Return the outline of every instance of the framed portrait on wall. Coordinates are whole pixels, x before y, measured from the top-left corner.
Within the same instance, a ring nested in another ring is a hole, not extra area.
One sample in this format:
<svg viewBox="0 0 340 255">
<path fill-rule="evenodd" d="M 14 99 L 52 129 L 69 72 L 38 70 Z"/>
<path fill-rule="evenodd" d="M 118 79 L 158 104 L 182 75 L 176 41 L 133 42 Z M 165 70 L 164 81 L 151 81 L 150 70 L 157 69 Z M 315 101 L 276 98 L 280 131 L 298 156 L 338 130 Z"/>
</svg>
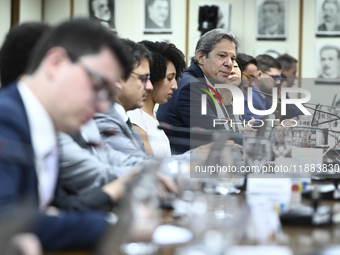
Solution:
<svg viewBox="0 0 340 255">
<path fill-rule="evenodd" d="M 287 0 L 256 0 L 257 24 L 257 39 L 268 40 L 285 40 L 287 32 L 286 20 Z"/>
<path fill-rule="evenodd" d="M 206 32 L 211 30 L 215 28 L 222 28 L 228 30 L 229 30 L 230 25 L 230 5 L 229 3 L 217 2 L 200 2 L 199 5 L 198 26 L 198 30 L 200 31 L 202 36 L 205 32 Z"/>
<path fill-rule="evenodd" d="M 145 0 L 144 30 L 144 34 L 168 34 L 172 33 L 172 0 Z"/>
<path fill-rule="evenodd" d="M 340 84 L 340 49 L 339 44 L 333 43 L 324 42 L 322 43 L 316 43 L 316 50 L 315 54 L 316 72 L 317 75 L 315 83 L 332 84 Z"/>
<path fill-rule="evenodd" d="M 340 36 L 340 9 L 339 0 L 317 0 L 316 5 L 317 3 L 316 10 L 316 35 L 319 36 Z"/>
<path fill-rule="evenodd" d="M 104 26 L 113 31 L 116 31 L 115 20 L 115 5 L 114 0 L 88 0 L 88 4 L 89 16 L 90 18 L 99 22 Z"/>
</svg>

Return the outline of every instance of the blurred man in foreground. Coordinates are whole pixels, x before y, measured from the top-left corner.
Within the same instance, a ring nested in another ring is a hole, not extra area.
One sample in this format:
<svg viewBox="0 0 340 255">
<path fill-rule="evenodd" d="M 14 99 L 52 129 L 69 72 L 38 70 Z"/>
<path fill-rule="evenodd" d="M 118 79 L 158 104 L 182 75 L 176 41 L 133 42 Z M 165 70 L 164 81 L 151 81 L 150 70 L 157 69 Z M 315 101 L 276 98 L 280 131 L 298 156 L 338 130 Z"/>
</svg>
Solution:
<svg viewBox="0 0 340 255">
<path fill-rule="evenodd" d="M 105 214 L 88 212 L 78 213 L 69 213 L 61 212 L 57 215 L 49 216 L 46 212 L 46 208 L 53 198 L 58 176 L 58 151 L 56 130 L 71 133 L 78 130 L 80 126 L 91 118 L 95 111 L 102 111 L 108 108 L 111 98 L 111 91 L 110 86 L 122 76 L 126 76 L 129 70 L 125 70 L 124 66 L 129 66 L 129 62 L 123 54 L 124 47 L 115 36 L 103 27 L 88 20 L 73 20 L 64 23 L 51 30 L 41 38 L 36 46 L 30 61 L 25 75 L 18 81 L 2 90 L 0 104 L 1 113 L 0 122 L 0 139 L 6 150 L 0 158 L 0 200 L 1 208 L 14 208 L 15 204 L 25 199 L 31 201 L 34 206 L 39 209 L 36 223 L 26 231 L 36 233 L 39 238 L 44 250 L 82 249 L 89 248 L 96 244 L 108 227 Z"/>
</svg>

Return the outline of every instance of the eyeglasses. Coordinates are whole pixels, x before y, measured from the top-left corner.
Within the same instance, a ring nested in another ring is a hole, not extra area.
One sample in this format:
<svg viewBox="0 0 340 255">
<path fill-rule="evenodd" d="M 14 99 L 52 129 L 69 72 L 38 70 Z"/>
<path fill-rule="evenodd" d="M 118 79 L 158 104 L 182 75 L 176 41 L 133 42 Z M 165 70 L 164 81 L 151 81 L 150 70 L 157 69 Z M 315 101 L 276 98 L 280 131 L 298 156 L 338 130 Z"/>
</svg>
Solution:
<svg viewBox="0 0 340 255">
<path fill-rule="evenodd" d="M 145 89 L 146 85 L 147 82 L 150 78 L 150 74 L 144 74 L 144 75 L 133 72 L 130 73 L 137 75 L 138 79 L 141 80 L 144 86 Z"/>
<path fill-rule="evenodd" d="M 249 75 L 243 72 L 242 73 L 243 75 L 250 79 L 254 79 L 256 78 L 252 75 Z"/>
<path fill-rule="evenodd" d="M 281 83 L 282 77 L 283 76 L 278 75 L 280 76 L 271 75 L 268 73 L 263 71 L 263 73 L 264 73 L 273 78 L 274 82 L 278 84 L 279 83 Z"/>
<path fill-rule="evenodd" d="M 112 95 L 110 87 L 110 82 L 102 75 L 86 66 L 84 63 L 78 62 L 77 64 L 83 69 L 90 79 L 93 86 L 93 88 L 97 96 L 97 100 L 100 101 L 105 101 L 110 100 L 112 99 Z"/>
</svg>

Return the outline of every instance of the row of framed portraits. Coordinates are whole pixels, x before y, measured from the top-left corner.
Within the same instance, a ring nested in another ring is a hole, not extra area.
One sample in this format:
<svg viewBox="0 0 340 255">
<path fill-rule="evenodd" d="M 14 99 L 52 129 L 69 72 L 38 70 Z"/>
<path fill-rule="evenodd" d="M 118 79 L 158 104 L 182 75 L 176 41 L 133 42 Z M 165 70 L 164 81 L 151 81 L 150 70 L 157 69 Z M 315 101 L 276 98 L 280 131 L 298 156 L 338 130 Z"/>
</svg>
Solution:
<svg viewBox="0 0 340 255">
<path fill-rule="evenodd" d="M 257 12 L 257 39 L 286 39 L 287 31 L 287 23 L 289 16 L 287 5 L 287 0 L 256 0 Z M 319 37 L 323 37 L 340 36 L 340 8 L 338 0 L 316 0 L 316 11 L 315 34 Z"/>
<path fill-rule="evenodd" d="M 287 24 L 289 17 L 287 5 L 288 0 L 256 0 L 257 34 L 257 39 L 272 40 L 285 40 L 287 36 Z M 168 34 L 172 32 L 174 18 L 173 15 L 173 0 L 144 0 L 144 34 L 153 33 Z M 340 6 L 338 0 L 316 0 L 316 19 L 315 32 L 316 36 L 340 36 Z M 199 15 L 198 24 L 198 28 L 202 31 L 217 27 L 229 29 L 231 7 L 229 3 L 217 2 L 204 2 L 204 0 L 200 2 L 198 11 Z M 115 20 L 115 0 L 88 0 L 89 14 L 90 18 L 99 20 L 105 26 L 116 31 Z"/>
<path fill-rule="evenodd" d="M 317 42 L 315 46 L 315 74 L 314 79 L 316 84 L 335 84 L 340 85 L 340 48 L 339 44 L 326 42 Z M 254 52 L 254 56 L 262 54 L 266 54 L 270 55 L 276 59 L 279 55 L 287 53 L 284 49 L 258 49 Z"/>
<path fill-rule="evenodd" d="M 149 33 L 172 34 L 172 0 L 144 0 L 144 33 Z M 116 32 L 115 17 L 115 0 L 88 0 L 88 9 L 90 18 L 99 21 L 103 25 Z"/>
</svg>

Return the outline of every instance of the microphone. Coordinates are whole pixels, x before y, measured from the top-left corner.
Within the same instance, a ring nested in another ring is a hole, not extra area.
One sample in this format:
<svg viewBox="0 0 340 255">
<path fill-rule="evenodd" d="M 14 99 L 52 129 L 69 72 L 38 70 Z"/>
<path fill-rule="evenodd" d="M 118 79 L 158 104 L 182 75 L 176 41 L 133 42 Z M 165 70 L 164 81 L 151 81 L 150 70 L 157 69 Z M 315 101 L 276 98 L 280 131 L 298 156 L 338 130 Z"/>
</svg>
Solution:
<svg viewBox="0 0 340 255">
<path fill-rule="evenodd" d="M 213 135 L 218 131 L 212 130 L 208 130 L 203 128 L 197 127 L 188 128 L 186 127 L 180 127 L 174 126 L 170 124 L 164 122 L 160 122 L 158 126 L 158 129 L 164 130 L 165 132 L 170 131 L 182 132 L 187 133 L 196 134 L 200 134 Z M 222 131 L 224 130 L 219 130 Z"/>
</svg>

